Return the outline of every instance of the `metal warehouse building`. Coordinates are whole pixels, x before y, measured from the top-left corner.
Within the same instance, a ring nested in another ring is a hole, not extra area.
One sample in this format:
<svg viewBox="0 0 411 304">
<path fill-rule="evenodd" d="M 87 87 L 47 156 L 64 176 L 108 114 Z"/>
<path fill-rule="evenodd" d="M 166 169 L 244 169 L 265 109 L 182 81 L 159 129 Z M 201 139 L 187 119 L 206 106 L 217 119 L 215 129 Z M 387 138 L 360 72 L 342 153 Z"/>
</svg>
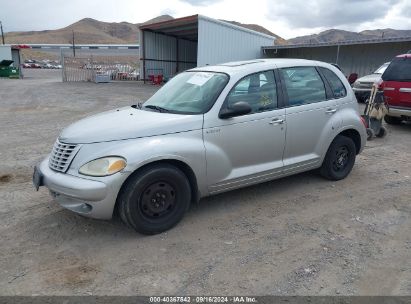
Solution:
<svg viewBox="0 0 411 304">
<path fill-rule="evenodd" d="M 218 20 L 199 15 L 191 16 L 167 21 L 140 26 L 140 40 L 141 74 L 144 80 L 151 75 L 161 74 L 168 78 L 179 72 L 190 68 L 216 64 L 229 61 L 244 60 L 257 58 L 261 58 L 261 47 L 274 44 L 275 37 L 271 36 Z"/>
<path fill-rule="evenodd" d="M 299 58 L 317 60 L 332 63 L 337 63 L 342 69 L 346 75 L 356 73 L 360 76 L 366 75 L 371 73 L 384 63 L 389 61 L 397 55 L 405 53 L 411 49 L 411 36 L 404 38 L 389 38 L 359 41 L 349 41 L 334 43 L 302 44 L 296 45 L 284 45 L 266 46 L 262 48 L 265 57 L 276 58 Z"/>
</svg>

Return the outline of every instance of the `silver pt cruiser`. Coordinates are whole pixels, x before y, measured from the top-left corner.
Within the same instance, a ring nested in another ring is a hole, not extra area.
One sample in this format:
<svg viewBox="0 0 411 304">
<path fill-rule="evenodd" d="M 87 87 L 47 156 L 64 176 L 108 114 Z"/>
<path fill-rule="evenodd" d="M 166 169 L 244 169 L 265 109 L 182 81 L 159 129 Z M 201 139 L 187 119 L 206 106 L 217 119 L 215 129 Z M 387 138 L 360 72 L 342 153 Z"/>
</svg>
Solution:
<svg viewBox="0 0 411 304">
<path fill-rule="evenodd" d="M 174 77 L 145 103 L 101 113 L 76 122 L 62 131 L 48 157 L 34 169 L 33 180 L 35 187 L 46 186 L 59 205 L 80 214 L 99 219 L 110 219 L 115 210 L 127 225 L 142 233 L 155 234 L 171 228 L 181 220 L 191 203 L 203 197 L 314 169 L 330 180 L 344 179 L 353 168 L 356 156 L 363 149 L 366 139 L 365 128 L 359 115 L 355 96 L 343 74 L 330 64 L 315 61 L 291 59 L 272 59 L 228 63 L 189 70 Z"/>
</svg>

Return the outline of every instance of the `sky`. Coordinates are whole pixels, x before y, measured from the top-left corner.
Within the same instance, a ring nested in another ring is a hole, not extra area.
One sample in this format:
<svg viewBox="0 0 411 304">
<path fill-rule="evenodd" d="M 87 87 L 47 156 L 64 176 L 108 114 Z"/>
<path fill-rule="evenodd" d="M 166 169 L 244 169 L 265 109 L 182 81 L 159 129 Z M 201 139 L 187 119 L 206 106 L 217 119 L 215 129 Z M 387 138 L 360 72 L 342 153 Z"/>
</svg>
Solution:
<svg viewBox="0 0 411 304">
<path fill-rule="evenodd" d="M 246 1 L 236 0 L 156 0 L 152 1 L 130 0 L 0 0 L 0 18 L 5 32 L 14 31 L 21 31 L 55 29 L 67 26 L 83 18 L 90 17 L 101 21 L 112 22 L 126 21 L 132 23 L 140 23 L 163 14 L 168 14 L 176 18 L 197 14 L 205 15 L 212 18 L 238 21 L 242 23 L 255 23 L 263 26 L 272 32 L 286 39 L 304 35 L 317 33 L 332 28 L 354 31 L 382 28 L 411 29 L 411 0 L 310 0 L 303 1 L 297 0 L 250 0 Z"/>
</svg>

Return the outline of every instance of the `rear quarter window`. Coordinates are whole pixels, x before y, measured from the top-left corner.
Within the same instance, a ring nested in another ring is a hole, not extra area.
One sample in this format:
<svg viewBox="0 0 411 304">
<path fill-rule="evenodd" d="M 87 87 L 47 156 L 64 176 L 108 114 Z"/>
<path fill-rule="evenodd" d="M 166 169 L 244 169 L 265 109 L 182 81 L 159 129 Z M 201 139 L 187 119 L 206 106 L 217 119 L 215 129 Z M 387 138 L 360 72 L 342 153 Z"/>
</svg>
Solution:
<svg viewBox="0 0 411 304">
<path fill-rule="evenodd" d="M 383 74 L 381 78 L 385 81 L 402 81 L 407 82 L 411 81 L 411 58 L 409 57 L 396 57 L 387 68 Z"/>
<path fill-rule="evenodd" d="M 347 94 L 346 88 L 338 76 L 332 71 L 326 68 L 322 67 L 320 67 L 320 69 L 322 73 L 331 87 L 334 98 L 341 98 L 346 96 Z"/>
</svg>

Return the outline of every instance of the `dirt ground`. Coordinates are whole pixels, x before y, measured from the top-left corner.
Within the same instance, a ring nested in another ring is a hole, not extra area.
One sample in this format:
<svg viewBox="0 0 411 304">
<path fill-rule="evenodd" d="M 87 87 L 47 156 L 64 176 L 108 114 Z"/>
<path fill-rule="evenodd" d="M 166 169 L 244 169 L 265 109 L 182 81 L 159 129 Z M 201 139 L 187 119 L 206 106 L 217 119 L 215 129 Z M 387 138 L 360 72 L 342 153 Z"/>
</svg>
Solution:
<svg viewBox="0 0 411 304">
<path fill-rule="evenodd" d="M 23 80 L 0 79 L 0 295 L 156 295 L 163 294 L 186 295 L 411 295 L 411 124 L 388 126 L 388 137 L 368 142 L 364 152 L 358 157 L 353 171 L 347 179 L 337 182 L 329 182 L 310 172 L 204 199 L 190 210 L 182 222 L 172 230 L 155 236 L 142 236 L 125 227 L 118 221 L 99 221 L 85 218 L 63 209 L 52 200 L 45 188 L 36 193 L 31 183 L 32 167 L 49 152 L 60 131 L 70 123 L 96 112 L 136 103 L 149 97 L 158 87 L 133 83 L 94 84 L 90 83 L 60 83 L 59 71 L 26 71 L 27 78 Z"/>
</svg>

